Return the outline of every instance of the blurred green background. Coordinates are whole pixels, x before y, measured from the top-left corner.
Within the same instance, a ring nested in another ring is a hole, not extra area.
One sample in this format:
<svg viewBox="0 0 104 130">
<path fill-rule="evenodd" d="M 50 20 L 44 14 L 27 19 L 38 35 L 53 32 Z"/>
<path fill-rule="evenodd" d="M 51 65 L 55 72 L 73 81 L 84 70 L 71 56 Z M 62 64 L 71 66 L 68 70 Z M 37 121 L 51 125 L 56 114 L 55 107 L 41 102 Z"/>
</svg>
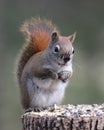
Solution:
<svg viewBox="0 0 104 130">
<path fill-rule="evenodd" d="M 14 71 L 15 61 L 18 53 L 20 49 L 24 42 L 24 37 L 19 31 L 20 26 L 26 19 L 30 19 L 32 17 L 36 17 L 38 16 L 47 18 L 52 20 L 59 28 L 63 35 L 69 35 L 77 31 L 77 36 L 74 45 L 75 49 L 74 64 L 74 74 L 71 80 L 70 85 L 67 89 L 63 104 L 71 103 L 72 104 L 82 104 L 103 103 L 104 99 L 104 1 L 102 0 L 42 0 L 44 1 L 38 0 L 0 0 L 0 60 L 1 58 L 0 65 L 0 129 L 3 130 L 21 130 L 21 122 L 20 117 L 23 112 L 20 102 L 19 93 L 19 88 L 15 80 Z"/>
</svg>

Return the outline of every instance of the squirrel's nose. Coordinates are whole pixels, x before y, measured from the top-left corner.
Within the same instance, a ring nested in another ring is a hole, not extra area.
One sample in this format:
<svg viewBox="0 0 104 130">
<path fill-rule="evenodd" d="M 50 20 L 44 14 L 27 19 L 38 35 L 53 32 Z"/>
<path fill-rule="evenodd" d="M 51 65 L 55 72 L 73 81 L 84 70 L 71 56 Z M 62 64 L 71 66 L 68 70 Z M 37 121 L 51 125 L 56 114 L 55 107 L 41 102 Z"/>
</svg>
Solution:
<svg viewBox="0 0 104 130">
<path fill-rule="evenodd" d="M 63 59 L 65 63 L 69 61 L 70 59 L 70 55 L 66 54 L 65 54 L 63 58 Z"/>
</svg>

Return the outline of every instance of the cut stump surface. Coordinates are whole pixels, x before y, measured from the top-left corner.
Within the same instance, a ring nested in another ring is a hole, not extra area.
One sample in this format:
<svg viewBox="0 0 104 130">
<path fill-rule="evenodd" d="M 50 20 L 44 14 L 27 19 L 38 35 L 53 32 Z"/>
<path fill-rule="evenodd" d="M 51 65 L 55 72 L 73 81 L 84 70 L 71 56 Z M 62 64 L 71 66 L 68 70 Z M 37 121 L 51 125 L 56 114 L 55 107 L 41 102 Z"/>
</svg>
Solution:
<svg viewBox="0 0 104 130">
<path fill-rule="evenodd" d="M 93 105 L 65 105 L 54 108 L 49 108 L 40 112 L 33 112 L 35 111 L 28 112 L 22 115 L 22 120 L 23 130 L 104 130 L 104 104 L 100 105 L 95 104 Z"/>
</svg>

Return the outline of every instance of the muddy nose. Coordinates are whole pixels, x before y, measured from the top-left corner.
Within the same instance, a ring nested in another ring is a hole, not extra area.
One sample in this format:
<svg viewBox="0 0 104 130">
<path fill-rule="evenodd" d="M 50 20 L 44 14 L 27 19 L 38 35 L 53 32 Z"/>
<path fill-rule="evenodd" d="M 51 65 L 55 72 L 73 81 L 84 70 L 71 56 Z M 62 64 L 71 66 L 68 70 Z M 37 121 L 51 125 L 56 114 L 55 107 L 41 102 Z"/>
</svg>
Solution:
<svg viewBox="0 0 104 130">
<path fill-rule="evenodd" d="M 65 63 L 69 61 L 70 59 L 70 55 L 66 54 L 65 54 L 63 59 Z"/>
</svg>

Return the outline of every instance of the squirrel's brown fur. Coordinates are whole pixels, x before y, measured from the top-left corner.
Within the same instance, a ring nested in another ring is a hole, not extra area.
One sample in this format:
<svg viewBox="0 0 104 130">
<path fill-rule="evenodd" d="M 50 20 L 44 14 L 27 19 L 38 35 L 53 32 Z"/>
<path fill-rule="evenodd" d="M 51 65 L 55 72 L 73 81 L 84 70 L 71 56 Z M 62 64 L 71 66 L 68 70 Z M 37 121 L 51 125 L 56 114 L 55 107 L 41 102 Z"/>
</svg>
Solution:
<svg viewBox="0 0 104 130">
<path fill-rule="evenodd" d="M 26 34 L 26 44 L 24 45 L 19 57 L 17 72 L 17 77 L 20 83 L 20 80 L 22 73 L 23 70 L 25 65 L 32 55 L 39 52 L 44 50 L 48 45 L 49 44 L 52 32 L 54 32 L 55 31 L 59 33 L 55 26 L 51 23 L 51 21 L 45 19 L 41 20 L 40 18 L 36 19 L 31 18 L 33 19 L 30 21 L 26 21 L 21 28 L 21 30 L 24 34 L 25 36 Z"/>
</svg>

